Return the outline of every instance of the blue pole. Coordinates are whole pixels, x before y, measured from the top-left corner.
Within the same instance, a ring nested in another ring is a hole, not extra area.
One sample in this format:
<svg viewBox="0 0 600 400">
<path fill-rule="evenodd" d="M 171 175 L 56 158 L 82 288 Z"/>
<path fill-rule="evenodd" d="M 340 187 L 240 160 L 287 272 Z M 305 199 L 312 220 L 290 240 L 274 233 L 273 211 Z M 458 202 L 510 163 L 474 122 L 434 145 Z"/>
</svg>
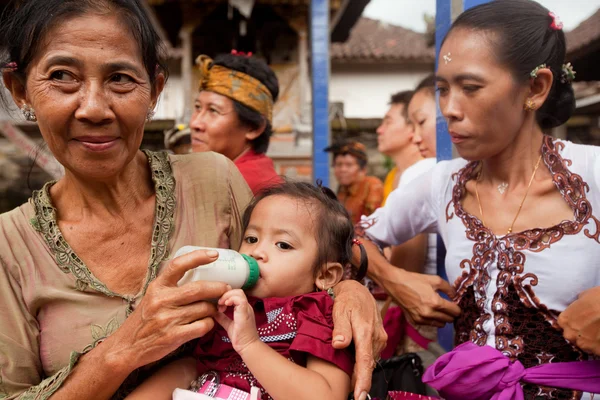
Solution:
<svg viewBox="0 0 600 400">
<path fill-rule="evenodd" d="M 452 2 L 457 0 L 437 0 L 436 7 L 436 72 L 439 58 L 442 41 L 451 27 L 452 19 Z M 439 107 L 437 107 L 436 124 L 436 137 L 437 143 L 436 148 L 438 161 L 452 159 L 452 144 L 447 129 L 447 124 L 441 113 Z M 445 327 L 438 330 L 438 339 L 441 346 L 447 350 L 452 349 L 454 332 L 452 324 L 447 324 Z M 437 243 L 437 269 L 438 275 L 444 279 L 448 280 L 445 268 L 445 262 L 446 250 L 440 236 L 438 236 Z M 491 0 L 463 0 L 463 10 L 482 4 L 489 2 Z M 439 104 L 439 97 L 437 96 L 436 104 Z"/>
<path fill-rule="evenodd" d="M 329 186 L 329 171 L 330 167 L 329 154 L 323 151 L 329 146 L 330 138 L 329 113 L 329 80 L 330 70 L 329 47 L 330 43 L 329 22 L 329 0 L 311 0 L 310 12 L 311 52 L 312 80 L 312 109 L 313 131 L 313 181 L 321 181 L 323 185 Z"/>
<path fill-rule="evenodd" d="M 437 67 L 441 44 L 452 23 L 452 17 L 451 12 L 452 0 L 437 0 L 436 5 L 436 28 L 435 32 L 436 50 L 436 56 L 435 69 L 437 72 Z M 452 159 L 452 144 L 447 133 L 447 126 L 445 121 L 438 106 L 439 101 L 436 101 L 436 145 L 437 161 Z M 438 341 L 445 350 L 449 351 L 453 348 L 454 336 L 453 324 L 448 324 L 438 330 Z M 443 241 L 438 234 L 437 241 L 437 272 L 439 276 L 446 280 L 448 279 L 445 268 L 445 262 L 446 250 Z M 436 100 L 440 99 L 436 92 Z"/>
</svg>

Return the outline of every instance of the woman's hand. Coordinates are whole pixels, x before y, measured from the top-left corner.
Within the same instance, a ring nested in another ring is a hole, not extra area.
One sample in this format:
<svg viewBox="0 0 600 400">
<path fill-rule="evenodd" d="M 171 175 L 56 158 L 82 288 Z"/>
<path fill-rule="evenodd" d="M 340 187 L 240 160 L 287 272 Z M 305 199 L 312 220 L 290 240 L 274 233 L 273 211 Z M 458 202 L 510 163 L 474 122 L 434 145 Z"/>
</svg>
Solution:
<svg viewBox="0 0 600 400">
<path fill-rule="evenodd" d="M 585 291 L 579 295 L 578 299 L 566 308 L 560 315 L 558 319 L 558 323 L 564 331 L 564 338 L 584 351 L 600 356 L 600 287 L 596 287 Z"/>
<path fill-rule="evenodd" d="M 390 277 L 397 276 L 394 280 L 395 284 L 386 283 L 384 287 L 386 291 L 407 313 L 409 320 L 415 324 L 430 325 L 440 328 L 447 323 L 451 323 L 455 318 L 459 316 L 461 311 L 459 306 L 454 303 L 443 298 L 439 295 L 438 291 L 445 293 L 452 298 L 455 294 L 455 292 L 448 282 L 436 275 L 430 275 L 405 271 L 395 267 L 389 274 Z"/>
<path fill-rule="evenodd" d="M 335 297 L 333 312 L 334 327 L 332 344 L 334 348 L 339 349 L 346 348 L 354 340 L 356 352 L 356 363 L 354 371 L 354 394 L 357 399 L 364 400 L 371 386 L 372 373 L 379 355 L 386 345 L 387 338 L 376 303 L 372 295 L 364 286 L 357 282 L 348 280 L 341 282 L 334 287 Z"/>
<path fill-rule="evenodd" d="M 241 355 L 246 348 L 260 340 L 256 326 L 254 311 L 250 305 L 244 292 L 240 288 L 226 292 L 218 301 L 219 311 L 215 316 L 215 320 L 226 330 L 235 351 Z M 227 307 L 234 307 L 234 311 L 233 320 L 223 314 Z"/>
<path fill-rule="evenodd" d="M 215 305 L 203 300 L 220 298 L 230 287 L 224 283 L 200 281 L 190 282 L 178 288 L 177 283 L 189 269 L 215 261 L 218 256 L 217 251 L 194 251 L 171 261 L 154 281 L 150 283 L 142 300 L 136 309 L 116 332 L 107 338 L 100 346 L 111 346 L 112 351 L 106 356 L 118 358 L 123 363 L 127 363 L 132 370 L 161 359 L 188 341 L 202 336 L 211 330 L 214 325 L 213 317 L 217 311 Z"/>
<path fill-rule="evenodd" d="M 363 244 L 367 252 L 369 263 L 369 276 L 377 282 L 406 312 L 410 321 L 416 324 L 432 325 L 438 327 L 443 327 L 446 323 L 451 322 L 460 315 L 460 307 L 454 303 L 441 297 L 438 292 L 443 292 L 451 298 L 455 296 L 455 292 L 450 284 L 438 276 L 411 272 L 394 266 L 389 263 L 374 244 L 368 240 L 364 240 Z M 355 260 L 359 256 L 355 250 Z"/>
</svg>

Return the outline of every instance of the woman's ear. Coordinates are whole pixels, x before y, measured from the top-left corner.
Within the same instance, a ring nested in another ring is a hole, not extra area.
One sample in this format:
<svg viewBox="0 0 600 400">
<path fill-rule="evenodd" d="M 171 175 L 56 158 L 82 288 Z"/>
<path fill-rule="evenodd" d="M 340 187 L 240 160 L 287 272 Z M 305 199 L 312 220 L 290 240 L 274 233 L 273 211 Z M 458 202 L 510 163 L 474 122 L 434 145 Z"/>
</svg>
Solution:
<svg viewBox="0 0 600 400">
<path fill-rule="evenodd" d="M 328 262 L 321 268 L 317 275 L 315 279 L 315 285 L 318 290 L 326 290 L 333 287 L 342 280 L 344 274 L 344 270 L 343 266 L 339 263 L 335 262 Z"/>
<path fill-rule="evenodd" d="M 14 73 L 3 73 L 3 81 L 5 86 L 9 91 L 17 107 L 21 108 L 27 104 L 26 88 L 22 80 L 17 77 Z"/>
<path fill-rule="evenodd" d="M 245 137 L 247 141 L 251 141 L 257 138 L 262 134 L 263 134 L 266 128 L 267 124 L 267 122 L 265 118 L 263 118 L 261 123 L 256 129 L 248 127 L 248 129 L 246 132 Z"/>
<path fill-rule="evenodd" d="M 151 98 L 152 108 L 154 108 L 155 107 L 158 101 L 159 97 L 163 90 L 166 83 L 165 77 L 164 73 L 160 72 L 156 75 L 156 77 L 154 82 L 154 86 L 152 92 L 152 100 Z"/>
<path fill-rule="evenodd" d="M 537 71 L 537 77 L 531 80 L 529 94 L 527 98 L 526 97 L 526 102 L 532 105 L 535 109 L 539 109 L 543 105 L 547 98 L 551 90 L 554 78 L 552 72 L 549 68 L 542 68 Z"/>
</svg>

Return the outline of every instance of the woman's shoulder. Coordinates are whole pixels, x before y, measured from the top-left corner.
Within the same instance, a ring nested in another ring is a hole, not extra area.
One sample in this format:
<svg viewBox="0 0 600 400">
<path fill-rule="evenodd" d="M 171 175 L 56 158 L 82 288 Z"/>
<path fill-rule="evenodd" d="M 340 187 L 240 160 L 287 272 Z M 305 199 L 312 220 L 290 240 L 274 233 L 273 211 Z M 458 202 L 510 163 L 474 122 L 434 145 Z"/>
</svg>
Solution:
<svg viewBox="0 0 600 400">
<path fill-rule="evenodd" d="M 247 190 L 247 185 L 241 176 L 239 171 L 233 162 L 223 155 L 213 152 L 200 152 L 183 155 L 168 155 L 168 159 L 171 167 L 173 176 L 178 184 L 191 185 L 202 185 L 205 189 L 213 191 L 227 191 L 236 190 L 237 186 L 244 186 Z"/>
<path fill-rule="evenodd" d="M 561 139 L 551 139 L 549 148 L 550 152 L 558 153 L 563 159 L 576 163 L 595 163 L 600 155 L 600 147 L 593 145 L 582 144 L 574 143 L 570 141 Z"/>
<path fill-rule="evenodd" d="M 0 236 L 10 236 L 15 231 L 21 231 L 25 229 L 35 228 L 34 210 L 30 202 L 29 201 L 11 210 L 0 214 Z"/>
<path fill-rule="evenodd" d="M 0 258 L 4 264 L 11 266 L 17 265 L 21 255 L 29 254 L 31 244 L 36 241 L 35 237 L 37 228 L 33 208 L 30 202 L 28 202 L 10 211 L 0 214 Z"/>
<path fill-rule="evenodd" d="M 557 163 L 556 167 L 560 167 L 557 171 L 565 167 L 572 173 L 579 175 L 589 184 L 593 181 L 600 183 L 600 147 L 592 145 L 578 144 L 567 140 L 557 139 L 551 139 L 546 143 L 548 144 L 546 158 L 546 163 Z"/>
<path fill-rule="evenodd" d="M 199 152 L 182 155 L 169 154 L 168 157 L 172 168 L 175 173 L 181 171 L 189 174 L 209 176 L 214 176 L 215 173 L 227 173 L 232 167 L 235 168 L 235 165 L 226 157 L 218 153 L 212 152 Z"/>
</svg>

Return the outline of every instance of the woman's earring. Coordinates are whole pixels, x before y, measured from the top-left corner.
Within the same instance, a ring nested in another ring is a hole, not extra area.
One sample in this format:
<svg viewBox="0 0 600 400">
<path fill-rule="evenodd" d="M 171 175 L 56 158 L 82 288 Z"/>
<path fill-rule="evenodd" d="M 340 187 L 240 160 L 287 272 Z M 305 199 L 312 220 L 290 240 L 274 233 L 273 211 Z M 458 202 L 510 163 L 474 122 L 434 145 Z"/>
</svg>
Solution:
<svg viewBox="0 0 600 400">
<path fill-rule="evenodd" d="M 149 108 L 147 113 L 146 120 L 148 122 L 152 121 L 153 117 L 154 117 L 155 113 L 154 109 L 150 108 Z"/>
<path fill-rule="evenodd" d="M 534 102 L 530 99 L 528 99 L 525 104 L 524 106 L 524 110 L 527 111 L 534 111 L 536 110 L 536 106 Z"/>
<path fill-rule="evenodd" d="M 35 112 L 33 108 L 26 104 L 21 108 L 21 112 L 24 118 L 28 121 L 32 122 L 36 122 L 37 118 Z"/>
</svg>

